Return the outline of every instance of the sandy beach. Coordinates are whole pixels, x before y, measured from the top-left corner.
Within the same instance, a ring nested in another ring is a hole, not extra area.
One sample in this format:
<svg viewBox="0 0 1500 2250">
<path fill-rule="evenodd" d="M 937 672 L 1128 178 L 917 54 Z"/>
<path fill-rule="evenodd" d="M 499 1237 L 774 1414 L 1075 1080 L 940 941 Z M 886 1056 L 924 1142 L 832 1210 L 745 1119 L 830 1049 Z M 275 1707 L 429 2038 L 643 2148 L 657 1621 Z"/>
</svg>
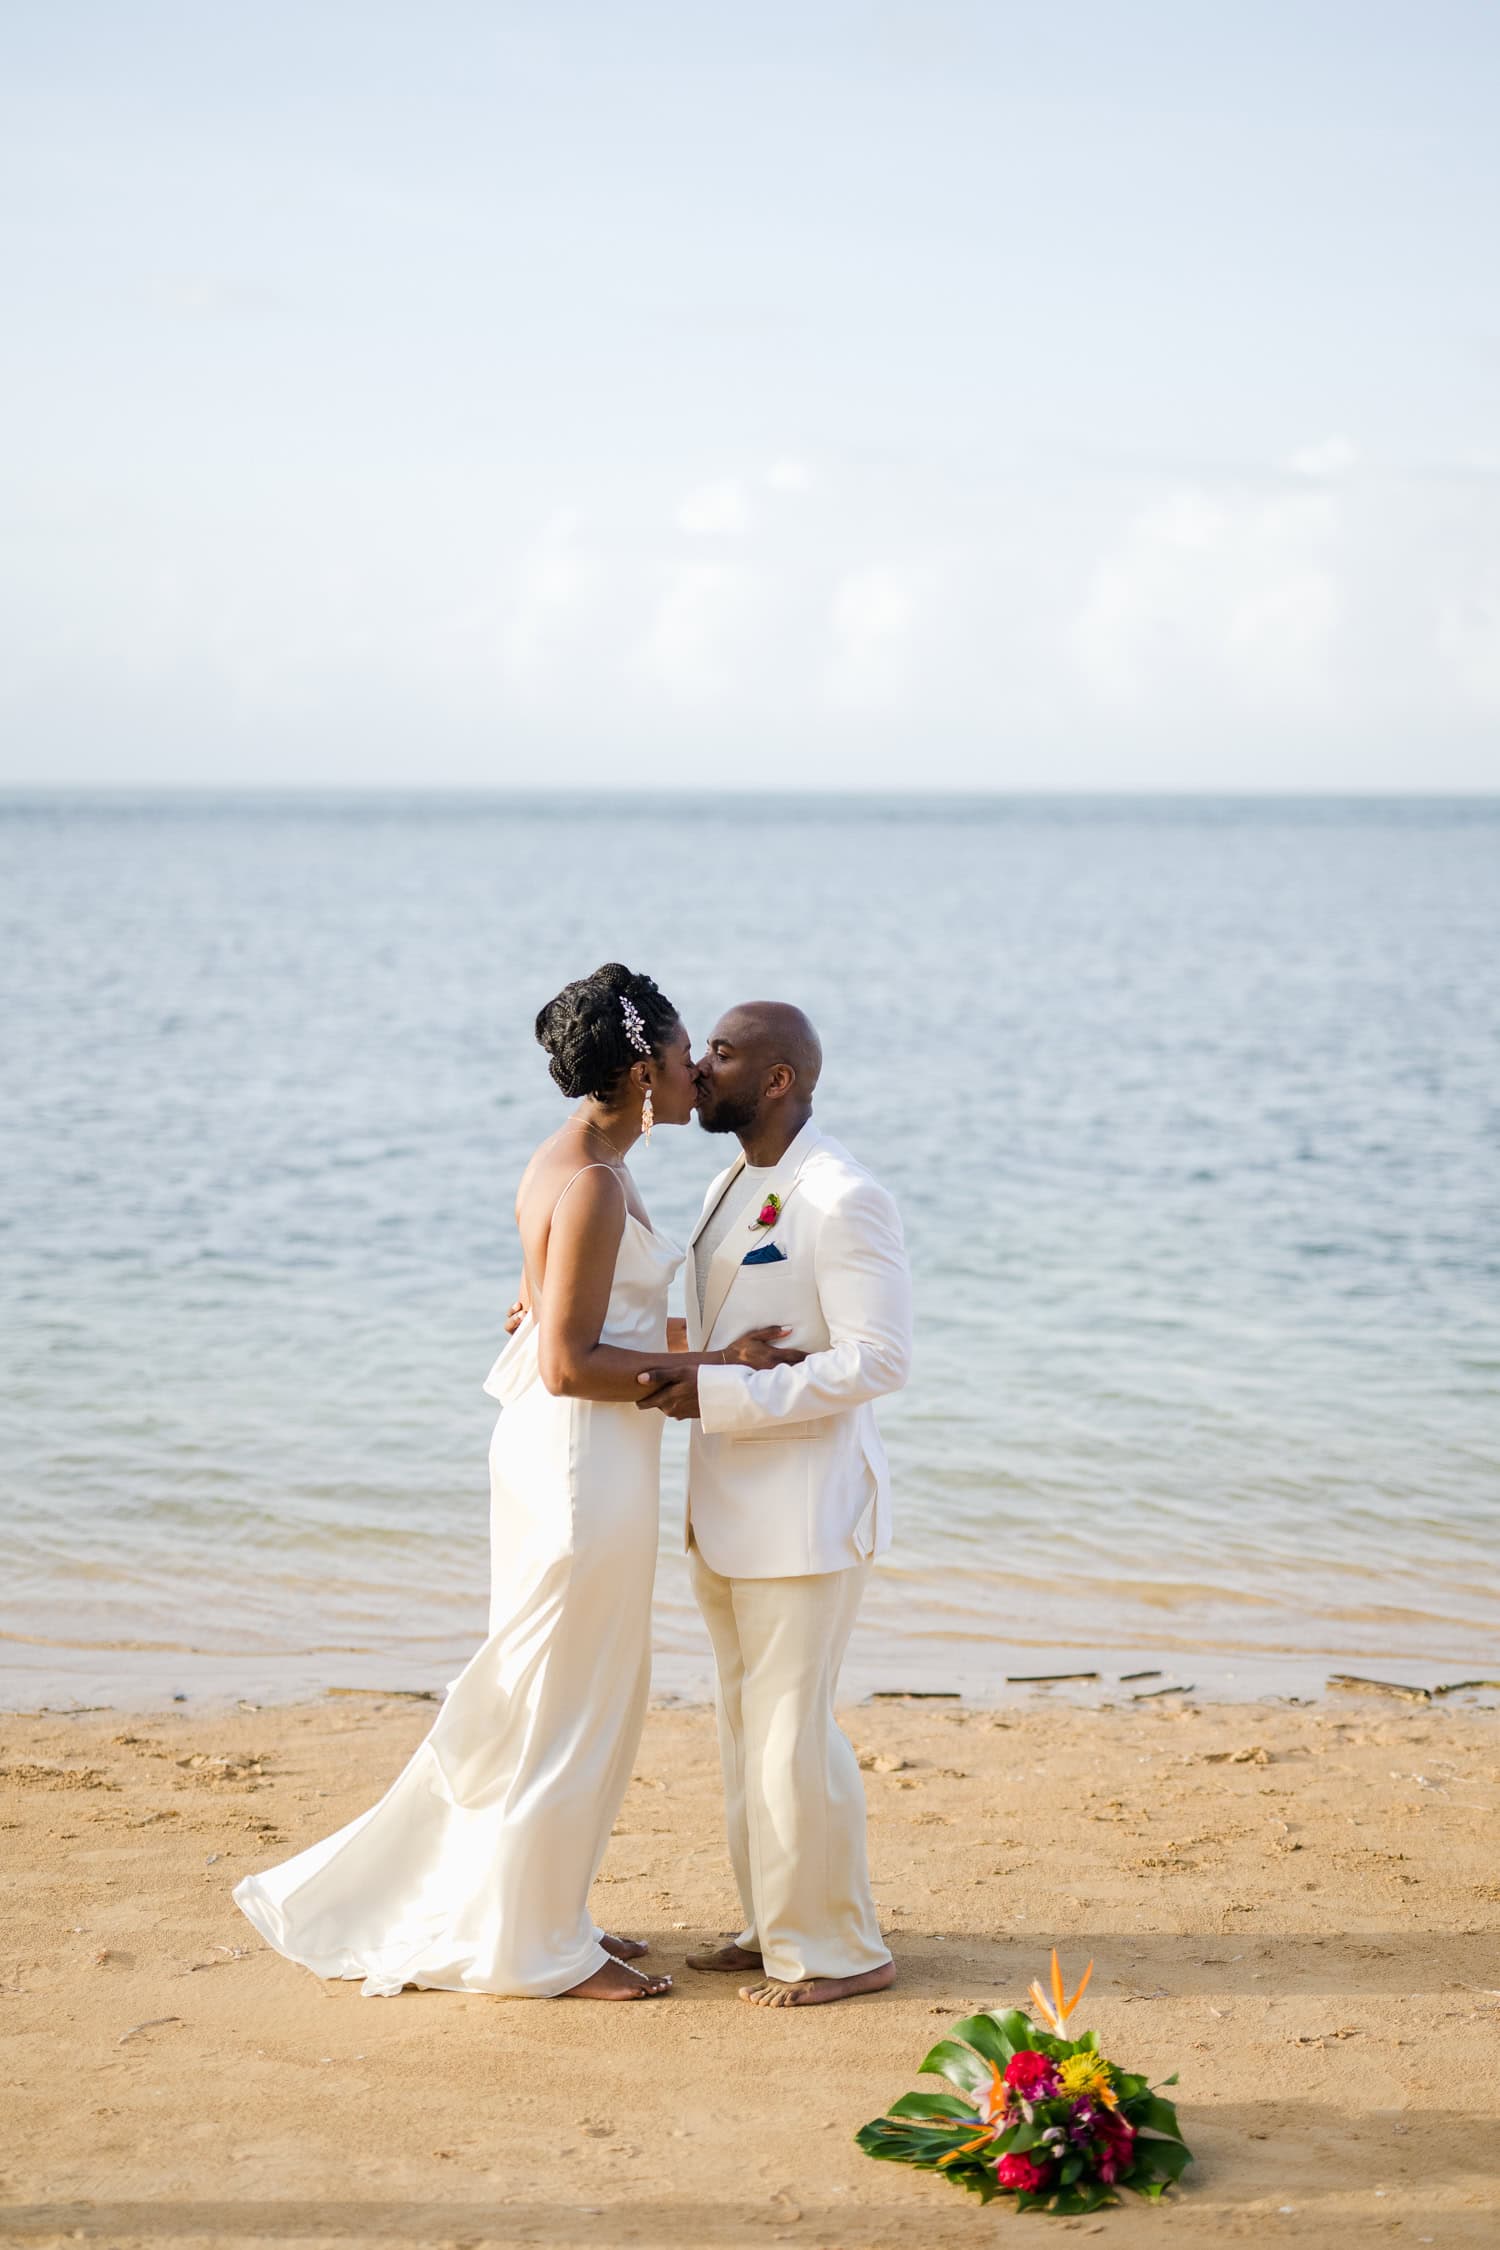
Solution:
<svg viewBox="0 0 1500 2250">
<path fill-rule="evenodd" d="M 5 2040 L 0 2239 L 41 2244 L 276 2243 L 804 2245 L 853 2250 L 980 2244 L 997 2228 L 1060 2226 L 1117 2240 L 1492 2243 L 1500 2233 L 1500 1873 L 1496 1861 L 1500 1713 L 1349 1697 L 1310 1706 L 1183 1707 L 1180 1699 L 1089 1710 L 876 1702 L 846 1714 L 867 1769 L 876 1893 L 902 1976 L 888 1997 L 770 2017 L 737 2003 L 733 1982 L 684 1970 L 685 1952 L 733 1920 L 710 1714 L 698 1708 L 655 1708 L 596 1899 L 602 1922 L 644 1937 L 679 1981 L 673 2000 L 621 2008 L 414 1994 L 383 2003 L 314 1980 L 268 1951 L 231 1905 L 231 1883 L 348 1818 L 375 1798 L 430 1721 L 431 1705 L 374 1692 L 225 1715 L 8 1715 L 0 1723 L 0 1842 L 10 1910 L 0 1988 Z M 1087 2221 L 1024 2220 L 856 2151 L 853 2131 L 916 2082 L 916 2063 L 952 2019 L 976 2006 L 1017 2002 L 1055 1940 L 1069 1968 L 1097 1962 L 1088 2010 L 1108 2053 L 1155 2075 L 1180 2070 L 1180 2112 L 1199 2160 L 1169 2208 L 1123 2207 Z"/>
</svg>

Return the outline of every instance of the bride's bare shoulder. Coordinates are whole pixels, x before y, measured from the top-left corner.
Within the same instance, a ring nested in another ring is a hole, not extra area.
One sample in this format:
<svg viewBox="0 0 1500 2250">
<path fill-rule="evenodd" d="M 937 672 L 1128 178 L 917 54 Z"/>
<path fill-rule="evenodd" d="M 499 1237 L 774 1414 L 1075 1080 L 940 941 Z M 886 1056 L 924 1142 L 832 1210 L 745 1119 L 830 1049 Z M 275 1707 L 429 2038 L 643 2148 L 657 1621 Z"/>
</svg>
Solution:
<svg viewBox="0 0 1500 2250">
<path fill-rule="evenodd" d="M 516 1214 L 518 1222 L 524 1225 L 527 1219 L 547 1218 L 565 1189 L 582 1172 L 608 1173 L 616 1168 L 592 1159 L 578 1148 L 577 1137 L 560 1130 L 537 1147 L 525 1168 L 516 1192 Z"/>
<path fill-rule="evenodd" d="M 560 1145 L 560 1133 L 554 1133 L 536 1147 L 527 1162 L 517 1187 L 515 1201 L 518 1216 L 537 1194 L 548 1186 L 554 1174 L 561 1179 L 571 1167 L 566 1162 L 566 1153 Z"/>
</svg>

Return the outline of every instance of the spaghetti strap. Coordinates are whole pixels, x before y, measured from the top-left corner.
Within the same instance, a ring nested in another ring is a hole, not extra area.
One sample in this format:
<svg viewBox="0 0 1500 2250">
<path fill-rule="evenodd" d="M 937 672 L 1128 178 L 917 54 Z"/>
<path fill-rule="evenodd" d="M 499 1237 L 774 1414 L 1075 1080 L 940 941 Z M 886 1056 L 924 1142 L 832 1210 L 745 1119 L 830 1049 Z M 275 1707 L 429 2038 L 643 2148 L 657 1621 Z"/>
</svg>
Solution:
<svg viewBox="0 0 1500 2250">
<path fill-rule="evenodd" d="M 559 1208 L 571 1187 L 585 1172 L 597 1169 L 612 1173 L 619 1179 L 621 1168 L 606 1163 L 601 1160 L 580 1167 L 570 1176 L 555 1201 L 547 1220 L 547 1245 L 550 1249 L 550 1234 Z M 535 1290 L 532 1297 L 530 1310 L 534 1320 L 539 1313 L 541 1297 L 540 1290 Z M 629 1199 L 621 1179 L 621 1192 L 625 1199 L 625 1218 L 630 1218 Z"/>
<path fill-rule="evenodd" d="M 589 1170 L 601 1169 L 612 1174 L 619 1180 L 620 1174 L 619 1167 L 599 1161 L 581 1167 L 571 1175 L 554 1203 L 548 1222 L 549 1228 L 556 1215 L 559 1206 L 573 1184 Z M 622 1181 L 620 1182 L 622 1195 L 626 1192 Z M 626 1205 L 628 1214 L 628 1195 Z"/>
</svg>

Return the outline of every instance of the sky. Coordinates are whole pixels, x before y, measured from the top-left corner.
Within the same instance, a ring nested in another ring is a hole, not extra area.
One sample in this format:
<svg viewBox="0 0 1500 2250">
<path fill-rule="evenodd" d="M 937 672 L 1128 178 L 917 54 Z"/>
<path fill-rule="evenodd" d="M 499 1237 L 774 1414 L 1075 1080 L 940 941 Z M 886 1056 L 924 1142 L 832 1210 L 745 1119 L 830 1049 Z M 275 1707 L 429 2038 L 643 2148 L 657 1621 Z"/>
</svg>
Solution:
<svg viewBox="0 0 1500 2250">
<path fill-rule="evenodd" d="M 1486 0 L 850 0 L 532 1 L 6 0 L 0 23 L 0 785 L 1271 791 L 1500 789 L 1500 11 Z"/>
</svg>

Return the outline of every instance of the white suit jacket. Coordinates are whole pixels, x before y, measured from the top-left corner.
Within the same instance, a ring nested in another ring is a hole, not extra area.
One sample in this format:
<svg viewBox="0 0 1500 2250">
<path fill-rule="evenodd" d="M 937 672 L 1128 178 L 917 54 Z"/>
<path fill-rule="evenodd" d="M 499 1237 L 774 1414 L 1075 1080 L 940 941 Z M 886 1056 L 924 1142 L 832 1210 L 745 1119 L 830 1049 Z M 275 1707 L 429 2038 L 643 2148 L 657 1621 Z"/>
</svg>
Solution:
<svg viewBox="0 0 1500 2250">
<path fill-rule="evenodd" d="M 911 1289 L 899 1215 L 892 1197 L 842 1146 L 809 1122 L 791 1144 L 766 1189 L 782 1197 L 782 1215 L 769 1231 L 756 1226 L 758 1202 L 733 1226 L 709 1265 L 702 1315 L 698 1304 L 697 1237 L 745 1162 L 742 1155 L 711 1184 L 687 1261 L 686 1298 L 690 1349 L 716 1349 L 750 1329 L 775 1324 L 792 1330 L 782 1342 L 809 1354 L 799 1365 L 755 1371 L 733 1365 L 703 1368 L 698 1378 L 701 1419 L 691 1425 L 686 1532 L 712 1570 L 728 1577 L 798 1576 L 844 1569 L 890 1545 L 890 1476 L 872 1401 L 905 1385 L 911 1354 Z M 743 1262 L 774 1245 L 781 1257 Z"/>
</svg>

